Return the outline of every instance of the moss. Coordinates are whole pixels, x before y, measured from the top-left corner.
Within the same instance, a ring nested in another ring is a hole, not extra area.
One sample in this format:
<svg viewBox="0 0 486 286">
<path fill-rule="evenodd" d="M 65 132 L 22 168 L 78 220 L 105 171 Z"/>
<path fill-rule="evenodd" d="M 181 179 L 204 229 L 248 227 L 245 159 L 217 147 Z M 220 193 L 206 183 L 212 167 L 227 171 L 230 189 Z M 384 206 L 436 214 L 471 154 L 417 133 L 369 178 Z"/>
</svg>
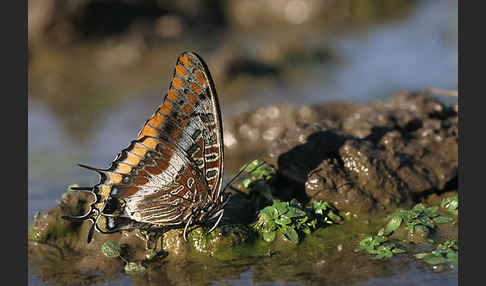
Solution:
<svg viewBox="0 0 486 286">
<path fill-rule="evenodd" d="M 74 232 L 74 228 L 72 224 L 64 220 L 58 219 L 57 220 L 45 221 L 39 223 L 36 218 L 33 224 L 29 227 L 28 238 L 30 240 L 43 243 L 47 242 L 49 240 L 56 240 L 65 238 L 70 234 Z"/>
<path fill-rule="evenodd" d="M 140 263 L 130 262 L 126 264 L 124 268 L 125 272 L 126 273 L 130 275 L 131 274 L 136 274 L 141 273 L 146 271 L 146 267 L 145 267 Z"/>
<path fill-rule="evenodd" d="M 28 235 L 28 240 L 34 241 L 37 242 L 45 242 L 47 237 L 47 234 L 39 229 L 37 228 L 32 225 L 29 226 Z"/>
<path fill-rule="evenodd" d="M 255 249 L 254 242 L 256 242 L 257 234 L 251 227 L 244 225 L 225 225 L 217 228 L 212 232 L 208 234 L 205 233 L 210 229 L 205 226 L 195 228 L 189 233 L 188 237 L 191 247 L 191 256 L 196 257 L 201 255 L 213 257 L 220 259 L 233 259 L 239 257 L 251 256 L 257 252 Z"/>
<path fill-rule="evenodd" d="M 121 248 L 118 242 L 110 240 L 106 242 L 102 245 L 101 250 L 104 255 L 109 258 L 115 258 L 119 257 L 121 252 Z"/>
</svg>

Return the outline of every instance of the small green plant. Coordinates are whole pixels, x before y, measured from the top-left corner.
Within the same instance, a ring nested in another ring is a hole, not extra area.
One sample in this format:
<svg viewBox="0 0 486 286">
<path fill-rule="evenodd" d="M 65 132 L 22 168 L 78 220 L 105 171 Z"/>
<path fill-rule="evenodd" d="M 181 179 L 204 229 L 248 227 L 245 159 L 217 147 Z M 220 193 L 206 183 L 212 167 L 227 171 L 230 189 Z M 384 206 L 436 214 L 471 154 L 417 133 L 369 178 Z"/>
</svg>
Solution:
<svg viewBox="0 0 486 286">
<path fill-rule="evenodd" d="M 255 211 L 272 204 L 274 198 L 270 181 L 274 176 L 276 171 L 272 166 L 262 161 L 254 160 L 240 169 L 240 172 L 245 172 L 246 178 L 239 183 L 236 184 L 230 187 L 242 194 L 246 194 L 248 199 L 252 202 L 255 207 Z"/>
<path fill-rule="evenodd" d="M 443 243 L 438 245 L 436 249 L 429 253 L 421 253 L 414 255 L 417 259 L 420 259 L 429 264 L 435 265 L 440 264 L 450 263 L 457 268 L 458 264 L 458 240 L 448 240 Z"/>
<path fill-rule="evenodd" d="M 275 172 L 274 168 L 270 165 L 269 165 L 262 161 L 256 160 L 251 161 L 246 167 L 241 167 L 245 169 L 243 170 L 248 173 L 248 178 L 245 179 L 241 182 L 240 187 L 244 189 L 248 189 L 251 183 L 252 183 L 258 180 L 270 180 Z"/>
<path fill-rule="evenodd" d="M 436 223 L 445 223 L 453 221 L 453 219 L 448 217 L 440 216 L 437 213 L 438 207 L 426 207 L 421 204 L 417 204 L 410 210 L 405 210 L 399 209 L 396 214 L 393 215 L 390 220 L 385 227 L 384 232 L 385 234 L 389 234 L 398 229 L 403 222 L 407 225 L 405 227 L 411 234 L 415 231 L 427 232 L 434 229 Z"/>
<path fill-rule="evenodd" d="M 458 197 L 456 194 L 456 196 L 445 198 L 442 201 L 440 205 L 440 206 L 448 211 L 448 212 L 457 216 L 458 214 Z"/>
<path fill-rule="evenodd" d="M 311 207 L 305 207 L 294 199 L 289 202 L 284 202 L 277 200 L 273 200 L 273 204 L 264 208 L 259 212 L 258 219 L 254 226 L 262 235 L 265 241 L 270 242 L 275 239 L 277 232 L 281 232 L 286 238 L 295 243 L 299 242 L 303 235 L 308 234 L 313 230 L 320 226 L 327 224 L 332 224 L 341 221 L 341 217 L 337 214 L 337 210 L 329 203 L 325 202 L 314 202 Z"/>
<path fill-rule="evenodd" d="M 376 259 L 391 258 L 394 254 L 405 253 L 406 251 L 397 247 L 394 242 L 391 242 L 386 236 L 380 235 L 374 236 L 369 236 L 365 238 L 359 242 L 359 246 L 355 250 L 355 252 L 366 251 L 370 254 L 375 255 L 372 259 Z"/>
</svg>

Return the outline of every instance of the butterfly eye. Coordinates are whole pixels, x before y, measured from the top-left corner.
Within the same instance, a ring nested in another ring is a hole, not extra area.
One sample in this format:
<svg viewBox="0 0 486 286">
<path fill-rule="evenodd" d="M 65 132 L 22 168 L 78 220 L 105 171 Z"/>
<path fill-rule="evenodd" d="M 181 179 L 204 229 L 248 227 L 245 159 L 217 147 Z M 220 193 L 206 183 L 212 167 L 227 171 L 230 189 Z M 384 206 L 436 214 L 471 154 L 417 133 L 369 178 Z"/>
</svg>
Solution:
<svg viewBox="0 0 486 286">
<path fill-rule="evenodd" d="M 115 195 L 114 196 L 119 194 L 119 189 L 117 187 L 113 186 L 110 193 L 111 195 Z M 124 177 L 123 182 L 125 179 Z"/>
<path fill-rule="evenodd" d="M 116 225 L 116 222 L 114 218 L 112 217 L 107 217 L 107 226 L 108 230 L 112 230 L 115 229 Z"/>
<path fill-rule="evenodd" d="M 124 184 L 128 184 L 130 181 L 130 177 L 129 176 L 125 176 L 122 180 L 122 181 Z M 116 189 L 116 187 L 113 188 Z"/>
</svg>

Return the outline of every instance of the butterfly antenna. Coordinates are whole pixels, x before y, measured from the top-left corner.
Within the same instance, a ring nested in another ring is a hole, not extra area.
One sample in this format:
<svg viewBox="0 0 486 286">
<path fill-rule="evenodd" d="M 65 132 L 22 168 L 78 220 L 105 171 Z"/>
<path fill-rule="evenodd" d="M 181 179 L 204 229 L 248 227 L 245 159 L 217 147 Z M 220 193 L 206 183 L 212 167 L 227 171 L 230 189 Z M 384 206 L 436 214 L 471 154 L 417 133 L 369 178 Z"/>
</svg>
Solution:
<svg viewBox="0 0 486 286">
<path fill-rule="evenodd" d="M 244 173 L 247 168 L 252 162 L 249 162 L 242 168 L 240 170 L 225 186 L 223 189 L 223 191 L 231 185 Z M 263 161 L 261 162 L 259 162 L 256 167 L 249 171 L 248 170 L 248 174 L 250 174 L 256 170 L 264 164 L 266 163 Z M 237 189 L 232 188 L 235 190 Z"/>
</svg>

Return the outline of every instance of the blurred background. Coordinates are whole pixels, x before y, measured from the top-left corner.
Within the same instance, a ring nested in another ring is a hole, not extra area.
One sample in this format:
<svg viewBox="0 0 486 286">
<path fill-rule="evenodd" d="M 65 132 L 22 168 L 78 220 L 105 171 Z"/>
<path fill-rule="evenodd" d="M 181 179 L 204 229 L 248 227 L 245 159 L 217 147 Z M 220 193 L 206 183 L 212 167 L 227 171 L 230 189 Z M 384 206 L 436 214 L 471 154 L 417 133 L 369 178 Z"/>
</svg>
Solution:
<svg viewBox="0 0 486 286">
<path fill-rule="evenodd" d="M 78 162 L 106 169 L 117 153 L 132 141 L 144 122 L 160 104 L 178 55 L 184 50 L 192 50 L 201 55 L 210 68 L 220 99 L 224 120 L 255 108 L 284 102 L 292 104 L 313 104 L 339 100 L 363 102 L 385 98 L 402 89 L 421 90 L 431 87 L 458 90 L 458 1 L 363 0 L 276 0 L 206 1 L 198 0 L 160 1 L 114 0 L 108 1 L 86 0 L 29 0 L 28 5 L 28 193 L 28 217 L 31 224 L 35 213 L 54 205 L 70 184 L 92 185 L 98 182 L 97 176 L 76 166 Z"/>
</svg>

